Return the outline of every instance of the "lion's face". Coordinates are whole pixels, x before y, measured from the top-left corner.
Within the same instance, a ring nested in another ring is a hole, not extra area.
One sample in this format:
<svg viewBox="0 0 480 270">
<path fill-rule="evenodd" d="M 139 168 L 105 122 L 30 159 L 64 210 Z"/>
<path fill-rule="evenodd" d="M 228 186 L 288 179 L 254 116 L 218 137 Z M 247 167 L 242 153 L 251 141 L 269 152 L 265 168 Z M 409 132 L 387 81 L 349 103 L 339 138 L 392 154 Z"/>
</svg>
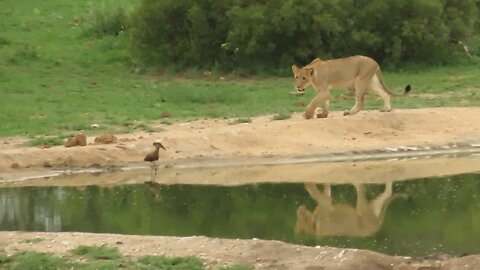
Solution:
<svg viewBox="0 0 480 270">
<path fill-rule="evenodd" d="M 295 65 L 292 65 L 292 71 L 294 76 L 295 82 L 295 89 L 298 94 L 303 94 L 306 88 L 311 84 L 311 80 L 313 75 L 313 68 L 299 68 Z"/>
</svg>

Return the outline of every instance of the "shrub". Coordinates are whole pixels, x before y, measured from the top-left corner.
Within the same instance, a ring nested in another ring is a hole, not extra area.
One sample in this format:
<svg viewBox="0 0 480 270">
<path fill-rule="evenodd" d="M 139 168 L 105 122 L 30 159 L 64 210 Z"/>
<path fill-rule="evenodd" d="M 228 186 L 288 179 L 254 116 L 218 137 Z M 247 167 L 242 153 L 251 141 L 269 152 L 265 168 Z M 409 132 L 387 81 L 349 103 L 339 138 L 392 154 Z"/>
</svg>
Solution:
<svg viewBox="0 0 480 270">
<path fill-rule="evenodd" d="M 92 6 L 91 11 L 86 21 L 84 32 L 86 35 L 96 37 L 111 36 L 115 36 L 126 30 L 128 23 L 128 16 L 126 10 L 122 7 L 114 7 L 110 5 L 101 5 L 97 6 Z"/>
<path fill-rule="evenodd" d="M 210 0 L 197 1 L 193 0 L 141 0 L 132 15 L 132 30 L 134 47 L 137 54 L 144 62 L 156 65 L 167 65 L 182 69 L 187 68 L 215 68 L 228 71 L 232 70 L 254 72 L 262 71 L 288 73 L 291 63 L 306 64 L 316 57 L 325 58 L 335 58 L 358 54 L 368 55 L 380 62 L 386 61 L 392 65 L 408 62 L 417 62 L 435 64 L 447 63 L 460 56 L 458 41 L 467 42 L 475 32 L 475 26 L 478 21 L 478 12 L 475 0 L 393 0 L 389 1 L 379 0 L 334 0 L 330 1 L 302 0 L 277 1 L 229 0 L 222 1 Z"/>
</svg>

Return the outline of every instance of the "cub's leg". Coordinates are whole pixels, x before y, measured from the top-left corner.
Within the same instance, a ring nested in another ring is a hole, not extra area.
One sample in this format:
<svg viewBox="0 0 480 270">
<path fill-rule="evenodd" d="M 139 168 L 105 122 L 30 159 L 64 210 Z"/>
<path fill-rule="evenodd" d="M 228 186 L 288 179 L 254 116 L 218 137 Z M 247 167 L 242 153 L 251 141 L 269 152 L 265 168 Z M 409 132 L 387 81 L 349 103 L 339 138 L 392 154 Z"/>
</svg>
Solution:
<svg viewBox="0 0 480 270">
<path fill-rule="evenodd" d="M 353 115 L 360 111 L 363 107 L 364 99 L 365 94 L 367 85 L 363 82 L 361 82 L 359 78 L 355 82 L 355 87 L 354 85 L 355 93 L 355 98 L 356 96 L 355 104 L 350 110 L 344 111 L 344 116 L 349 115 Z"/>
<path fill-rule="evenodd" d="M 371 82 L 370 87 L 372 90 L 374 92 L 382 98 L 384 102 L 384 108 L 380 109 L 381 112 L 387 112 L 391 111 L 390 96 L 385 90 L 378 77 L 376 76 L 378 75 L 374 75 Z"/>
</svg>

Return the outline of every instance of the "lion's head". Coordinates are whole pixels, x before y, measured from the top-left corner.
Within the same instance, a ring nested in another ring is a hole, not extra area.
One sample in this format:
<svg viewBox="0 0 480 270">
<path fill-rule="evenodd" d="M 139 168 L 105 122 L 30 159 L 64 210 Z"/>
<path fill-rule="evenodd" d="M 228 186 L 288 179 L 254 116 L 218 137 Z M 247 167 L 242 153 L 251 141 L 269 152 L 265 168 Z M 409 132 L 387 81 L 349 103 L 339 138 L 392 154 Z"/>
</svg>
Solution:
<svg viewBox="0 0 480 270">
<path fill-rule="evenodd" d="M 299 68 L 295 65 L 292 65 L 292 71 L 294 76 L 295 82 L 295 89 L 298 95 L 299 94 L 303 94 L 306 88 L 311 84 L 311 80 L 314 72 L 314 68 Z"/>
</svg>

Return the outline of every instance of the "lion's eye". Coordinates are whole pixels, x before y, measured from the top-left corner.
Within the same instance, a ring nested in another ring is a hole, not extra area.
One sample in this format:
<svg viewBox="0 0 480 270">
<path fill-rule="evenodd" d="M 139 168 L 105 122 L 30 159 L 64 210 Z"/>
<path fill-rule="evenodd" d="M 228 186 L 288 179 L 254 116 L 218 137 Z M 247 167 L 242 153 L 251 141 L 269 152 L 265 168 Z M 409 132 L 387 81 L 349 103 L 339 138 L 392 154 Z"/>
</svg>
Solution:
<svg viewBox="0 0 480 270">
<path fill-rule="evenodd" d="M 295 76 L 295 79 L 298 79 L 298 76 Z"/>
<path fill-rule="evenodd" d="M 306 79 L 304 76 L 303 78 L 304 82 Z"/>
</svg>

